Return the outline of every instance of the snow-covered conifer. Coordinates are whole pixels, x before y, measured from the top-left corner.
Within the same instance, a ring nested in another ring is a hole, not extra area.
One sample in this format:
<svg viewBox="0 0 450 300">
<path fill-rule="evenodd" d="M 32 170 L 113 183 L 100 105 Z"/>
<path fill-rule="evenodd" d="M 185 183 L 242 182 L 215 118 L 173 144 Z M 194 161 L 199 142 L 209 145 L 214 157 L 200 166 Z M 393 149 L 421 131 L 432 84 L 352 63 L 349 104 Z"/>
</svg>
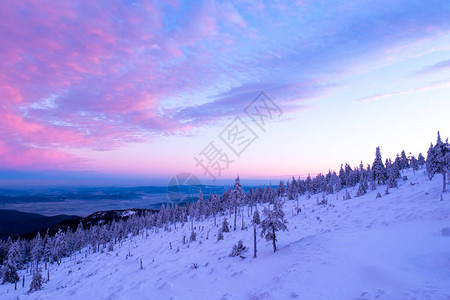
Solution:
<svg viewBox="0 0 450 300">
<path fill-rule="evenodd" d="M 428 151 L 427 162 L 427 169 L 430 179 L 433 179 L 434 174 L 439 173 L 443 176 L 443 192 L 447 191 L 446 190 L 446 179 L 447 173 L 450 168 L 450 146 L 448 140 L 448 138 L 444 143 L 441 139 L 440 134 L 438 131 L 437 141 L 434 147 L 433 147 L 432 143 Z"/>
<path fill-rule="evenodd" d="M 233 245 L 232 250 L 232 251 L 230 254 L 231 257 L 235 257 L 238 256 L 242 258 L 245 258 L 245 254 L 248 250 L 246 246 L 244 246 L 242 240 L 239 240 L 237 245 Z"/>
<path fill-rule="evenodd" d="M 231 204 L 234 209 L 234 223 L 233 230 L 236 230 L 237 226 L 237 207 L 241 205 L 243 202 L 246 196 L 244 191 L 240 183 L 240 181 L 239 176 L 238 176 L 235 181 L 234 189 L 231 191 L 230 198 Z"/>
<path fill-rule="evenodd" d="M 356 196 L 357 197 L 363 196 L 366 192 L 367 190 L 366 188 L 367 182 L 366 178 L 363 174 L 360 179 L 360 182 Z"/>
<path fill-rule="evenodd" d="M 224 238 L 224 234 L 223 236 L 222 228 L 219 228 L 217 237 L 217 241 L 225 239 Z"/>
<path fill-rule="evenodd" d="M 395 164 L 393 165 L 391 165 L 388 170 L 388 188 L 396 188 L 398 186 L 397 181 L 395 166 Z"/>
<path fill-rule="evenodd" d="M 287 230 L 285 215 L 283 209 L 283 204 L 282 200 L 278 197 L 276 197 L 274 202 L 273 209 L 264 208 L 263 213 L 264 219 L 261 223 L 262 230 L 261 232 L 261 236 L 265 237 L 267 241 L 272 241 L 274 253 L 277 249 L 276 243 L 277 239 L 276 238 L 276 232 L 280 230 L 284 231 Z"/>
<path fill-rule="evenodd" d="M 38 232 L 36 237 L 34 240 L 34 245 L 31 251 L 31 256 L 33 261 L 36 262 L 36 268 L 38 268 L 39 262 L 41 260 L 43 253 L 44 249 L 43 246 L 43 242 L 41 238 L 40 233 Z"/>
<path fill-rule="evenodd" d="M 32 280 L 30 286 L 30 288 L 29 292 L 37 291 L 38 290 L 42 289 L 43 281 L 42 273 L 40 268 L 38 268 L 33 274 Z"/>
<path fill-rule="evenodd" d="M 372 168 L 374 177 L 377 182 L 377 184 L 384 184 L 386 180 L 387 176 L 387 173 L 381 157 L 380 147 L 376 147 L 376 156 L 373 163 Z"/>
<path fill-rule="evenodd" d="M 194 231 L 192 231 L 189 239 L 190 241 L 191 242 L 197 241 L 196 240 L 196 232 Z"/>
<path fill-rule="evenodd" d="M 3 283 L 9 282 L 10 283 L 17 283 L 20 279 L 17 272 L 17 265 L 20 258 L 20 253 L 18 241 L 12 243 L 8 251 L 7 257 L 7 261 L 3 271 Z"/>
<path fill-rule="evenodd" d="M 228 218 L 224 218 L 224 219 L 222 223 L 222 232 L 229 232 L 229 225 L 227 219 Z"/>
</svg>

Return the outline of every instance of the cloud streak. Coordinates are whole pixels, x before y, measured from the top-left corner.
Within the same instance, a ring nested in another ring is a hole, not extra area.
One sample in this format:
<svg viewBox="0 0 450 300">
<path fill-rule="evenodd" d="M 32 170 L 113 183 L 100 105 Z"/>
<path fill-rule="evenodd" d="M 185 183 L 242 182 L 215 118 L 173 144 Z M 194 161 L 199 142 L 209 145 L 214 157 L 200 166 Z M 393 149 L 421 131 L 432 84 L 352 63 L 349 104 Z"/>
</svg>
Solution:
<svg viewBox="0 0 450 300">
<path fill-rule="evenodd" d="M 63 1 L 49 5 L 31 1 L 5 1 L 0 12 L 0 64 L 2 71 L 0 75 L 0 128 L 2 153 L 0 168 L 39 168 L 83 168 L 84 161 L 65 153 L 66 148 L 81 148 L 99 152 L 116 149 L 131 143 L 148 141 L 157 136 L 187 131 L 236 114 L 263 89 L 291 111 L 304 109 L 304 101 L 318 96 L 335 86 L 338 77 L 352 69 L 358 59 L 373 53 L 385 54 L 393 46 L 449 30 L 448 8 L 440 0 L 427 3 L 400 1 L 359 2 L 355 4 L 333 3 L 328 1 L 293 3 L 264 3 L 254 0 L 233 3 L 176 1 L 164 2 L 114 1 Z M 448 60 L 427 68 L 426 72 L 448 67 Z M 377 95 L 373 99 L 384 98 L 388 95 Z"/>
</svg>

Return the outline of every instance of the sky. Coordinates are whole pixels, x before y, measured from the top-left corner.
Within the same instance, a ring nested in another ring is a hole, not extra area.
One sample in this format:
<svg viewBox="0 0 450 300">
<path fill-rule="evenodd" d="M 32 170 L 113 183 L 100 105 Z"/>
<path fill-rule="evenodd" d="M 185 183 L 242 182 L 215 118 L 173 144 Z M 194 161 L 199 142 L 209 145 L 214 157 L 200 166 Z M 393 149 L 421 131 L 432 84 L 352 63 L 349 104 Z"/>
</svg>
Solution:
<svg viewBox="0 0 450 300">
<path fill-rule="evenodd" d="M 450 135 L 450 3 L 446 1 L 253 1 L 64 1 L 58 2 L 5 0 L 0 11 L 0 186 L 36 185 L 143 185 L 163 184 L 179 173 L 195 174 L 206 185 L 241 177 L 249 179 L 274 180 L 340 169 L 341 162 L 353 165 L 372 163 L 376 147 L 380 145 L 383 158 L 393 157 L 403 149 L 409 154 L 425 153 L 439 130 L 444 138 Z"/>
</svg>

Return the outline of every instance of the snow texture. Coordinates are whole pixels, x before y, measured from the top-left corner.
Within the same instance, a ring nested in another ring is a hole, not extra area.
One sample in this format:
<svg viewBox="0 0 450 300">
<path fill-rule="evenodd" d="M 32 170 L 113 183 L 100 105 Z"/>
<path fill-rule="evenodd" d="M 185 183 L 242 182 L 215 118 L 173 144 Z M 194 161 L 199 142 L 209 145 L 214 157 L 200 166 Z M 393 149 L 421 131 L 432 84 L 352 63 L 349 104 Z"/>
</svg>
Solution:
<svg viewBox="0 0 450 300">
<path fill-rule="evenodd" d="M 50 281 L 47 282 L 48 272 L 43 270 L 44 283 L 42 289 L 28 294 L 33 275 L 25 270 L 18 270 L 19 279 L 25 275 L 25 288 L 19 281 L 16 292 L 12 283 L 0 284 L 0 299 L 259 299 L 450 299 L 450 194 L 442 192 L 442 181 L 436 180 L 430 181 L 421 169 L 413 174 L 411 169 L 402 174 L 409 178 L 385 194 L 386 186 L 379 186 L 356 198 L 357 188 L 347 190 L 351 197 L 345 197 L 346 190 L 341 190 L 337 198 L 335 194 L 327 196 L 328 204 L 318 206 L 314 197 L 301 196 L 299 200 L 301 211 L 297 214 L 297 200 L 285 201 L 284 210 L 289 231 L 277 233 L 278 251 L 274 253 L 271 244 L 258 236 L 258 256 L 255 260 L 249 256 L 245 259 L 229 256 L 231 248 L 240 240 L 246 245 L 253 245 L 253 226 L 224 233 L 224 240 L 216 240 L 221 221 L 215 227 L 213 217 L 195 223 L 196 241 L 183 243 L 183 236 L 191 236 L 190 224 L 171 226 L 170 231 L 149 231 L 149 237 L 141 235 L 126 239 L 122 244 L 114 244 L 114 250 L 85 254 L 87 249 L 70 257 L 62 257 L 60 266 L 56 263 L 49 265 Z M 246 224 L 252 224 L 252 217 L 244 207 L 242 211 Z M 217 216 L 221 220 L 226 216 Z M 383 197 L 377 198 L 378 192 Z"/>
</svg>

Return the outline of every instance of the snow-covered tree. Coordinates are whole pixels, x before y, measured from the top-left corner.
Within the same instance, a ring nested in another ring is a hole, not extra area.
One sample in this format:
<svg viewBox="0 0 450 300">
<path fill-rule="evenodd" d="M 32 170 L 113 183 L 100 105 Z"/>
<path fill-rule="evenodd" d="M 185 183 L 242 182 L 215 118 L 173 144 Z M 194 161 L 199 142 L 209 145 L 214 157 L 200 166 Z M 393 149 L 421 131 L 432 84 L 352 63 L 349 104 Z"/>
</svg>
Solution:
<svg viewBox="0 0 450 300">
<path fill-rule="evenodd" d="M 418 162 L 415 156 L 411 156 L 411 160 L 410 165 L 413 171 L 413 174 L 415 174 L 415 171 L 418 170 Z"/>
<path fill-rule="evenodd" d="M 409 160 L 404 150 L 402 150 L 401 155 L 400 164 L 400 168 L 401 170 L 409 168 Z"/>
<path fill-rule="evenodd" d="M 231 257 L 235 257 L 238 256 L 242 258 L 245 258 L 245 254 L 248 250 L 246 246 L 244 246 L 242 240 L 239 240 L 237 245 L 233 245 L 232 250 L 232 251 L 230 254 Z"/>
<path fill-rule="evenodd" d="M 253 213 L 252 223 L 254 227 L 254 256 L 252 257 L 256 258 L 257 256 L 257 226 L 261 223 L 260 218 L 260 216 L 258 210 L 255 210 L 254 215 Z"/>
<path fill-rule="evenodd" d="M 372 168 L 374 177 L 377 182 L 377 184 L 384 184 L 386 180 L 387 176 L 387 173 L 385 167 L 383 163 L 381 154 L 380 149 L 380 147 L 376 147 L 376 156 L 373 163 Z"/>
<path fill-rule="evenodd" d="M 423 153 L 419 153 L 417 160 L 418 160 L 418 165 L 421 166 L 425 165 L 425 157 L 421 154 Z"/>
<path fill-rule="evenodd" d="M 19 277 L 17 272 L 17 268 L 20 257 L 20 255 L 19 244 L 17 240 L 16 242 L 12 243 L 8 251 L 7 260 L 3 273 L 3 283 L 9 282 L 10 283 L 14 283 L 18 282 L 20 278 Z"/>
<path fill-rule="evenodd" d="M 204 213 L 204 204 L 203 193 L 201 189 L 200 188 L 199 196 L 197 202 L 196 201 L 195 216 L 197 221 L 200 221 Z"/>
<path fill-rule="evenodd" d="M 42 289 L 43 281 L 42 273 L 40 268 L 39 268 L 33 273 L 33 277 L 30 286 L 30 288 L 29 292 L 37 291 L 38 290 Z"/>
<path fill-rule="evenodd" d="M 64 232 L 60 231 L 59 231 L 55 234 L 54 239 L 54 246 L 52 250 L 52 255 L 55 261 L 59 264 L 61 263 L 61 259 L 65 256 L 66 252 L 66 241 Z"/>
<path fill-rule="evenodd" d="M 229 225 L 227 219 L 228 218 L 224 218 L 224 219 L 222 223 L 222 232 L 229 232 Z"/>
<path fill-rule="evenodd" d="M 277 188 L 277 195 L 280 197 L 284 197 L 286 189 L 285 188 L 284 182 L 285 181 L 281 180 Z"/>
<path fill-rule="evenodd" d="M 42 240 L 39 232 L 38 232 L 36 237 L 34 240 L 34 245 L 31 251 L 31 254 L 32 260 L 36 262 L 36 268 L 38 268 L 39 262 L 41 260 L 43 253 L 44 249 Z"/>
<path fill-rule="evenodd" d="M 264 219 L 261 223 L 261 229 L 262 227 L 261 235 L 268 241 L 272 241 L 274 253 L 277 249 L 276 243 L 277 239 L 276 236 L 276 232 L 281 230 L 283 231 L 287 230 L 285 215 L 283 209 L 283 201 L 278 197 L 276 197 L 272 209 L 264 208 L 263 213 Z"/>
<path fill-rule="evenodd" d="M 192 231 L 189 239 L 190 241 L 191 242 L 197 241 L 196 240 L 196 232 L 194 231 Z"/>
<path fill-rule="evenodd" d="M 360 182 L 356 196 L 357 197 L 363 196 L 366 192 L 367 190 L 367 179 L 365 175 L 363 174 L 360 178 Z"/>
<path fill-rule="evenodd" d="M 435 146 L 431 145 L 428 151 L 427 162 L 427 169 L 430 179 L 433 179 L 434 174 L 439 173 L 443 176 L 443 192 L 447 191 L 446 190 L 446 179 L 447 173 L 450 167 L 450 146 L 448 140 L 448 138 L 444 143 L 441 139 L 440 134 L 438 131 L 437 141 Z"/>
<path fill-rule="evenodd" d="M 219 228 L 217 237 L 217 241 L 225 239 L 224 238 L 224 234 L 223 236 L 222 228 Z"/>
<path fill-rule="evenodd" d="M 240 183 L 240 181 L 239 176 L 238 176 L 235 181 L 234 189 L 231 191 L 230 196 L 231 204 L 234 209 L 234 223 L 233 230 L 236 230 L 237 226 L 237 207 L 241 205 L 246 197 L 245 193 Z"/>
<path fill-rule="evenodd" d="M 395 188 L 398 186 L 397 182 L 396 169 L 395 171 L 396 166 L 395 165 L 397 164 L 392 164 L 394 165 L 390 165 L 388 169 L 388 188 Z"/>
</svg>

